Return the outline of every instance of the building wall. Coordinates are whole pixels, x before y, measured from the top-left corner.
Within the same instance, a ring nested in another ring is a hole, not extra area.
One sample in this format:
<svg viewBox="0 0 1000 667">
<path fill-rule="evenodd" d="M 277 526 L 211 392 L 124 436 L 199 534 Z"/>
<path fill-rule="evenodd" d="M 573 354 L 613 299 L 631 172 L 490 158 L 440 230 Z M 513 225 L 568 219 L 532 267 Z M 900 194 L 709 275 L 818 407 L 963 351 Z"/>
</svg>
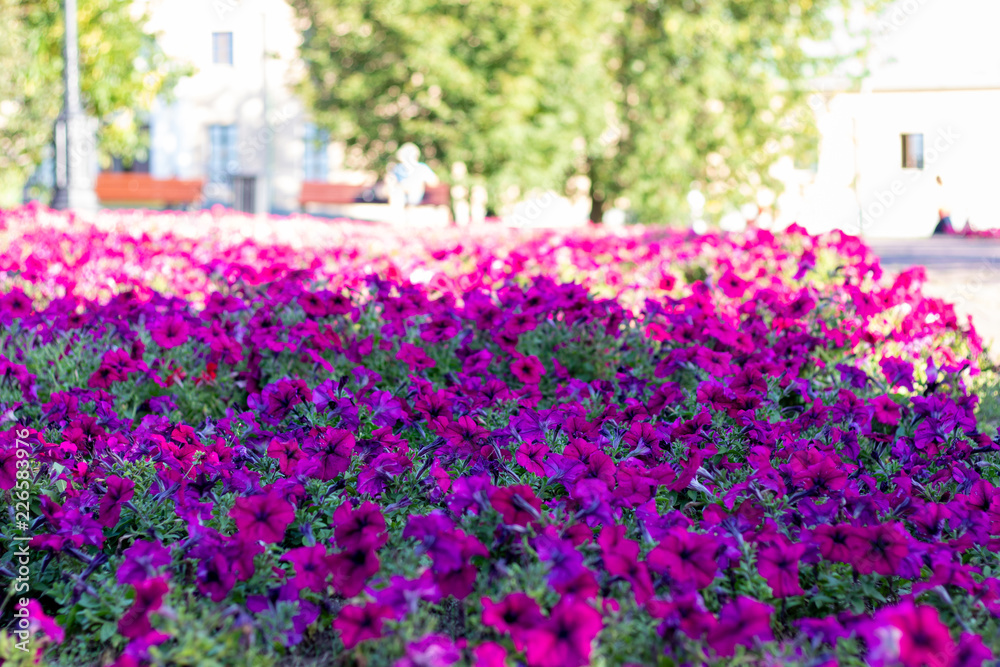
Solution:
<svg viewBox="0 0 1000 667">
<path fill-rule="evenodd" d="M 960 228 L 968 219 L 975 228 L 1000 228 L 1000 129 L 1000 88 L 973 90 L 881 91 L 837 94 L 817 117 L 821 134 L 820 160 L 814 183 L 809 187 L 800 217 L 805 226 L 816 231 L 838 228 L 874 237 L 917 237 L 930 235 L 938 220 L 938 208 L 944 205 L 951 209 L 953 222 Z M 904 133 L 922 133 L 924 138 L 924 169 L 904 169 L 902 161 L 902 138 Z M 943 187 L 935 182 L 940 175 Z"/>
<path fill-rule="evenodd" d="M 304 109 L 291 91 L 296 63 L 296 50 L 300 39 L 291 7 L 280 0 L 150 0 L 151 26 L 166 54 L 193 65 L 198 72 L 178 83 L 171 102 L 159 101 L 151 118 L 151 172 L 155 178 L 206 178 L 210 153 L 209 125 L 237 125 L 236 158 L 231 170 L 236 175 L 252 175 L 258 177 L 257 200 L 259 210 L 295 211 L 302 175 Z M 233 35 L 233 65 L 213 64 L 212 33 L 230 31 Z M 207 185 L 205 191 L 207 203 L 230 203 L 231 193 L 224 188 Z M 266 179 L 268 172 L 272 175 L 270 184 Z"/>
</svg>

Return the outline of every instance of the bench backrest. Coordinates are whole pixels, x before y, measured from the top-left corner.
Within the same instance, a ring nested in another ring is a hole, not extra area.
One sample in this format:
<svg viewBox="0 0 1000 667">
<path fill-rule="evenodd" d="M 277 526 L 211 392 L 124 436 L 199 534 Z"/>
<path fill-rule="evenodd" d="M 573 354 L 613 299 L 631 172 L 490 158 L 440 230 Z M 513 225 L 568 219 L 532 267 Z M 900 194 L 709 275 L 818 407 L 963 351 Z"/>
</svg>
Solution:
<svg viewBox="0 0 1000 667">
<path fill-rule="evenodd" d="M 155 179 L 148 173 L 127 173 L 103 172 L 98 175 L 95 188 L 98 199 L 105 202 L 165 202 L 169 204 L 190 204 L 201 198 L 203 181 L 195 179 L 190 180 L 174 179 Z"/>
</svg>

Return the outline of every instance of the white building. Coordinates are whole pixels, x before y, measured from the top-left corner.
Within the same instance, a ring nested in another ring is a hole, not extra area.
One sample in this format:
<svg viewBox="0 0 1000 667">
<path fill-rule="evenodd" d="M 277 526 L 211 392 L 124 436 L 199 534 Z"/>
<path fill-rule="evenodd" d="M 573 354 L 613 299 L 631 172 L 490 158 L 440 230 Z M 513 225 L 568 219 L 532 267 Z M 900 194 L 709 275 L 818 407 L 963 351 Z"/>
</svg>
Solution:
<svg viewBox="0 0 1000 667">
<path fill-rule="evenodd" d="M 938 220 L 938 208 L 949 208 L 953 223 L 960 228 L 967 222 L 978 229 L 1000 228 L 1000 40 L 996 40 L 995 27 L 1000 24 L 1000 4 L 994 0 L 899 0 L 880 24 L 882 35 L 873 59 L 874 68 L 859 92 L 836 93 L 816 110 L 821 139 L 819 165 L 812 181 L 789 193 L 782 219 L 799 221 L 814 232 L 837 228 L 874 237 L 917 237 L 930 235 Z"/>
<path fill-rule="evenodd" d="M 158 34 L 158 41 L 168 56 L 194 66 L 197 73 L 178 82 L 170 102 L 158 101 L 150 119 L 151 144 L 149 170 L 154 179 L 203 179 L 205 203 L 233 204 L 233 178 L 252 177 L 256 211 L 296 211 L 302 180 L 329 181 L 342 153 L 311 125 L 303 107 L 291 91 L 298 65 L 297 50 L 300 40 L 293 11 L 283 0 L 146 0 L 152 17 L 147 29 Z"/>
</svg>

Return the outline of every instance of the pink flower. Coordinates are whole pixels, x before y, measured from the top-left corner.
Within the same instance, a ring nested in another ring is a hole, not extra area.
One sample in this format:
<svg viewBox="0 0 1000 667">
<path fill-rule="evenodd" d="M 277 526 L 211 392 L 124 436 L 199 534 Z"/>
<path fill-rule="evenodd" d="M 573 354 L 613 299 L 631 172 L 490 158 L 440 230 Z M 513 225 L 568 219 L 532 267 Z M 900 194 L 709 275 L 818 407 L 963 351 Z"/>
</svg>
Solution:
<svg viewBox="0 0 1000 667">
<path fill-rule="evenodd" d="M 54 619 L 46 615 L 38 601 L 35 599 L 29 599 L 25 608 L 18 604 L 18 612 L 15 612 L 15 620 L 18 618 L 16 613 L 26 613 L 22 610 L 26 609 L 28 621 L 28 630 L 33 634 L 39 631 L 43 632 L 48 639 L 54 643 L 60 644 L 64 641 L 65 635 L 64 629 L 58 625 Z"/>
<path fill-rule="evenodd" d="M 848 542 L 858 529 L 848 524 L 831 525 L 823 524 L 816 527 L 812 532 L 812 538 L 818 547 L 822 557 L 829 561 L 846 563 L 851 562 L 853 557 Z"/>
<path fill-rule="evenodd" d="M 485 642 L 474 649 L 475 660 L 474 667 L 506 667 L 507 650 L 501 645 L 494 642 Z"/>
<path fill-rule="evenodd" d="M 368 549 L 379 549 L 385 544 L 388 538 L 385 520 L 378 506 L 371 502 L 365 502 L 355 509 L 348 503 L 341 504 L 333 514 L 332 523 L 334 527 L 334 540 L 341 549 L 347 550 L 363 548 Z"/>
<path fill-rule="evenodd" d="M 132 604 L 123 617 L 119 620 L 118 627 L 120 634 L 127 638 L 134 638 L 149 634 L 153 630 L 149 620 L 149 614 L 159 609 L 162 605 L 162 601 L 169 589 L 166 578 L 161 577 L 134 584 L 135 596 Z"/>
<path fill-rule="evenodd" d="M 896 606 L 881 610 L 872 623 L 869 631 L 873 638 L 871 642 L 871 659 L 875 665 L 890 665 L 898 662 L 907 667 L 946 667 L 952 664 L 956 653 L 956 646 L 947 627 L 940 619 L 936 608 L 926 605 L 915 606 L 910 600 Z"/>
<path fill-rule="evenodd" d="M 542 504 L 541 500 L 537 497 L 531 487 L 526 485 L 514 485 L 514 486 L 494 488 L 490 496 L 490 500 L 492 507 L 501 514 L 505 525 L 525 526 L 538 519 Z"/>
<path fill-rule="evenodd" d="M 660 573 L 668 573 L 677 582 L 681 584 L 689 582 L 699 589 L 708 586 L 715 578 L 718 568 L 716 553 L 719 546 L 714 537 L 689 532 L 685 529 L 675 528 L 650 552 L 647 558 L 650 570 Z"/>
<path fill-rule="evenodd" d="M 101 500 L 98 513 L 98 522 L 106 528 L 113 528 L 119 521 L 123 504 L 133 499 L 135 484 L 132 480 L 110 475 L 105 481 L 107 490 Z"/>
<path fill-rule="evenodd" d="M 381 637 L 383 620 L 393 617 L 393 610 L 389 607 L 374 603 L 368 603 L 362 606 L 349 605 L 342 608 L 333 621 L 333 628 L 339 632 L 345 648 L 352 649 L 360 642 Z"/>
<path fill-rule="evenodd" d="M 282 541 L 286 528 L 295 520 L 295 511 L 293 505 L 276 493 L 272 491 L 265 494 L 238 498 L 229 515 L 234 519 L 241 537 L 251 542 L 262 541 L 269 543 L 276 543 Z"/>
<path fill-rule="evenodd" d="M 799 583 L 799 562 L 806 550 L 806 546 L 802 544 L 790 544 L 783 539 L 761 549 L 758 555 L 758 570 L 772 589 L 773 595 L 779 598 L 805 594 Z"/>
<path fill-rule="evenodd" d="M 123 552 L 125 559 L 117 572 L 117 579 L 120 584 L 134 584 L 145 580 L 155 575 L 157 570 L 171 563 L 170 552 L 158 541 L 138 540 Z"/>
<path fill-rule="evenodd" d="M 344 429 L 324 428 L 317 437 L 313 435 L 307 438 L 302 448 L 309 456 L 308 463 L 299 464 L 306 469 L 309 476 L 325 481 L 333 480 L 348 470 L 356 441 L 353 433 Z"/>
<path fill-rule="evenodd" d="M 215 602 L 220 602 L 229 594 L 236 582 L 236 572 L 226 554 L 216 551 L 203 558 L 199 563 L 197 573 L 197 586 L 200 592 Z"/>
<path fill-rule="evenodd" d="M 757 638 L 765 641 L 773 638 L 770 623 L 773 607 L 744 596 L 740 596 L 722 607 L 718 616 L 718 622 L 707 636 L 707 644 L 720 656 L 729 656 L 733 654 L 736 646 L 748 644 L 752 639 Z"/>
<path fill-rule="evenodd" d="M 527 664 L 531 667 L 581 667 L 590 663 L 593 642 L 599 634 L 603 626 L 601 614 L 588 604 L 564 599 L 552 611 L 548 619 L 540 623 L 538 627 L 530 632 L 526 653 Z"/>
<path fill-rule="evenodd" d="M 886 576 L 894 576 L 903 560 L 909 552 L 907 536 L 898 523 L 886 523 L 871 527 L 858 528 L 848 540 L 847 545 L 851 552 L 852 558 L 851 563 L 863 574 L 877 573 Z"/>
<path fill-rule="evenodd" d="M 184 344 L 189 340 L 189 325 L 182 315 L 175 314 L 156 321 L 150 329 L 150 334 L 154 342 L 164 349 L 171 349 Z"/>
<path fill-rule="evenodd" d="M 393 667 L 447 667 L 458 662 L 462 657 L 462 652 L 448 636 L 437 634 L 431 634 L 418 641 L 408 644 L 406 651 L 406 656 L 395 663 Z"/>
<path fill-rule="evenodd" d="M 396 354 L 395 358 L 404 363 L 410 368 L 411 372 L 432 368 L 436 365 L 435 360 L 429 357 L 426 353 L 424 349 L 410 343 L 403 342 L 400 347 L 400 351 Z"/>
<path fill-rule="evenodd" d="M 524 650 L 530 633 L 543 619 L 538 603 L 532 598 L 524 593 L 517 592 L 509 594 L 499 602 L 495 603 L 488 597 L 482 597 L 483 613 L 482 618 L 483 624 L 496 630 L 510 635 L 517 650 Z"/>
<path fill-rule="evenodd" d="M 350 549 L 327 556 L 327 565 L 333 577 L 333 586 L 343 596 L 349 598 L 358 595 L 363 589 L 368 579 L 380 570 L 380 561 L 374 550 L 366 545 L 358 545 Z"/>
<path fill-rule="evenodd" d="M 287 551 L 280 559 L 292 563 L 295 569 L 295 575 L 290 582 L 297 588 L 310 590 L 320 593 L 326 592 L 326 580 L 329 576 L 329 571 L 326 560 L 327 554 L 326 547 L 319 545 L 301 547 Z"/>
<path fill-rule="evenodd" d="M 533 385 L 538 384 L 545 373 L 545 369 L 537 356 L 525 356 L 521 355 L 510 362 L 510 370 L 520 381 L 526 384 Z"/>
</svg>

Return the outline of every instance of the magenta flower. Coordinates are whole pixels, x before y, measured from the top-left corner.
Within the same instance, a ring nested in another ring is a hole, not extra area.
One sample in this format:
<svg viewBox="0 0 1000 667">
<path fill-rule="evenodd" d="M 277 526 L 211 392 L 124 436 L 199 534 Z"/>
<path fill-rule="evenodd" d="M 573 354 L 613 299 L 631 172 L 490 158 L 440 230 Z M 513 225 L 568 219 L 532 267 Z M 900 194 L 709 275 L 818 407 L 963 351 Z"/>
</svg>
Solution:
<svg viewBox="0 0 1000 667">
<path fill-rule="evenodd" d="M 669 574 L 674 581 L 681 585 L 691 584 L 700 589 L 706 587 L 715 579 L 718 568 L 716 556 L 719 546 L 714 537 L 690 532 L 684 529 L 673 529 L 648 555 L 648 566 L 656 573 Z"/>
<path fill-rule="evenodd" d="M 294 506 L 273 491 L 265 494 L 237 498 L 235 505 L 229 514 L 234 520 L 241 537 L 249 541 L 263 541 L 267 543 L 276 543 L 282 541 L 286 529 L 295 519 Z"/>
<path fill-rule="evenodd" d="M 220 602 L 229 594 L 236 582 L 236 574 L 231 563 L 221 551 L 217 551 L 203 558 L 199 563 L 197 573 L 197 584 L 199 591 L 215 602 Z"/>
<path fill-rule="evenodd" d="M 134 584 L 156 576 L 158 570 L 170 564 L 171 558 L 169 550 L 163 546 L 159 540 L 138 540 L 122 553 L 126 558 L 117 571 L 117 579 L 120 584 Z"/>
<path fill-rule="evenodd" d="M 847 541 L 847 546 L 851 553 L 851 562 L 863 575 L 875 572 L 884 576 L 895 576 L 904 557 L 909 553 L 907 537 L 898 523 L 887 523 L 871 527 L 857 528 Z"/>
<path fill-rule="evenodd" d="M 393 618 L 393 612 L 391 608 L 375 603 L 368 603 L 362 606 L 354 605 L 347 605 L 339 611 L 333 621 L 333 628 L 338 631 L 346 649 L 351 649 L 361 642 L 372 639 L 376 639 L 382 636 L 382 626 L 384 620 Z"/>
<path fill-rule="evenodd" d="M 353 509 L 350 503 L 344 503 L 337 508 L 332 517 L 332 523 L 334 527 L 334 540 L 341 549 L 348 550 L 361 548 L 366 549 L 379 549 L 385 544 L 388 537 L 385 520 L 378 506 L 371 502 L 366 502 Z"/>
<path fill-rule="evenodd" d="M 660 633 L 664 634 L 667 629 L 678 629 L 691 638 L 701 638 L 717 624 L 715 616 L 706 609 L 702 596 L 697 591 L 689 591 L 673 597 L 670 601 L 654 600 L 648 601 L 646 605 L 647 610 L 652 617 L 664 619 L 659 629 Z"/>
<path fill-rule="evenodd" d="M 528 641 L 526 653 L 527 664 L 531 667 L 581 667 L 589 664 L 593 645 L 603 626 L 601 614 L 590 606 L 582 602 L 568 601 L 564 600 L 552 610 L 549 617 L 528 633 Z"/>
<path fill-rule="evenodd" d="M 433 368 L 437 363 L 427 355 L 424 349 L 410 343 L 403 342 L 400 346 L 400 351 L 396 354 L 395 358 L 408 366 L 412 372 L 417 372 L 424 369 Z"/>
<path fill-rule="evenodd" d="M 132 604 L 118 623 L 119 634 L 127 638 L 137 638 L 148 634 L 153 631 L 149 619 L 149 614 L 161 608 L 163 600 L 169 589 L 166 579 L 161 577 L 154 579 L 146 580 L 133 585 L 135 596 Z"/>
<path fill-rule="evenodd" d="M 484 597 L 480 600 L 483 607 L 482 621 L 485 625 L 510 636 L 517 650 L 522 651 L 527 644 L 531 632 L 542 622 L 543 618 L 538 604 L 534 599 L 523 593 L 518 592 L 509 594 L 499 602 L 495 603 L 488 597 Z"/>
<path fill-rule="evenodd" d="M 501 645 L 494 642 L 486 642 L 477 646 L 474 650 L 475 660 L 472 667 L 506 667 L 507 650 Z"/>
<path fill-rule="evenodd" d="M 527 356 L 522 355 L 510 362 L 510 370 L 520 381 L 526 384 L 533 385 L 538 384 L 545 373 L 545 369 L 538 357 L 533 355 Z"/>
<path fill-rule="evenodd" d="M 267 450 L 267 455 L 272 458 L 278 461 L 279 469 L 284 475 L 288 476 L 295 475 L 299 461 L 308 460 L 308 456 L 302 450 L 294 439 L 284 440 L 273 438 L 269 444 Z"/>
<path fill-rule="evenodd" d="M 448 636 L 437 634 L 431 634 L 418 641 L 409 644 L 406 649 L 406 656 L 394 663 L 394 667 L 447 667 L 458 662 L 462 659 L 462 652 Z"/>
<path fill-rule="evenodd" d="M 953 663 L 953 667 L 981 667 L 987 661 L 993 659 L 994 655 L 992 651 L 984 645 L 982 636 L 977 635 L 965 632 L 961 635 L 954 659 Z"/>
<path fill-rule="evenodd" d="M 954 664 L 956 646 L 947 627 L 940 619 L 936 608 L 926 605 L 915 606 L 910 600 L 896 606 L 883 609 L 876 616 L 868 630 L 872 638 L 870 644 L 872 662 L 877 665 L 890 665 L 898 662 L 907 667 L 947 667 Z"/>
<path fill-rule="evenodd" d="M 853 560 L 852 548 L 847 544 L 859 529 L 846 524 L 832 525 L 823 524 L 816 527 L 812 532 L 812 538 L 819 550 L 822 557 L 829 561 L 847 563 Z"/>
<path fill-rule="evenodd" d="M 758 571 L 771 588 L 774 596 L 780 598 L 805 594 L 799 583 L 799 562 L 806 550 L 806 546 L 802 544 L 791 544 L 782 539 L 763 548 L 758 552 Z"/>
<path fill-rule="evenodd" d="M 296 574 L 291 580 L 292 584 L 299 589 L 306 589 L 321 593 L 326 591 L 326 581 L 329 576 L 329 570 L 327 564 L 327 549 L 321 545 L 301 547 L 287 551 L 280 559 L 292 563 Z"/>
<path fill-rule="evenodd" d="M 101 500 L 98 512 L 98 523 L 107 528 L 113 528 L 119 521 L 123 504 L 131 500 L 134 496 L 135 484 L 132 480 L 110 475 L 105 481 L 107 489 Z"/>
<path fill-rule="evenodd" d="M 720 656 L 731 656 L 738 645 L 747 645 L 755 638 L 765 641 L 773 638 L 770 623 L 773 607 L 744 596 L 740 596 L 723 606 L 719 613 L 718 622 L 707 635 L 707 644 Z"/>
<path fill-rule="evenodd" d="M 517 463 L 529 472 L 539 476 L 544 476 L 544 463 L 546 455 L 549 453 L 549 447 L 543 443 L 524 443 L 518 449 L 515 456 Z"/>
<path fill-rule="evenodd" d="M 305 441 L 301 449 L 309 456 L 308 462 L 300 463 L 297 470 L 305 469 L 308 475 L 324 481 L 332 480 L 348 470 L 355 445 L 355 437 L 351 432 L 340 429 L 325 428 L 317 435 L 310 435 Z"/>
<path fill-rule="evenodd" d="M 380 570 L 380 561 L 374 549 L 364 545 L 357 545 L 352 548 L 327 556 L 327 566 L 333 577 L 333 586 L 343 596 L 349 598 L 358 595 L 363 589 L 368 579 Z"/>
<path fill-rule="evenodd" d="M 33 635 L 39 631 L 43 632 L 48 640 L 57 644 L 61 644 L 65 638 L 65 631 L 54 619 L 46 615 L 38 601 L 33 599 L 28 599 L 26 607 L 29 624 L 29 630 Z M 19 603 L 15 606 L 20 610 L 26 608 Z"/>
<path fill-rule="evenodd" d="M 190 329 L 188 323 L 182 315 L 176 314 L 170 316 L 164 317 L 155 322 L 149 329 L 152 340 L 164 349 L 172 349 L 188 342 Z"/>
<path fill-rule="evenodd" d="M 539 519 L 542 503 L 530 486 L 524 485 L 513 485 L 515 486 L 494 488 L 489 496 L 492 507 L 501 514 L 505 525 L 525 526 Z"/>
</svg>

